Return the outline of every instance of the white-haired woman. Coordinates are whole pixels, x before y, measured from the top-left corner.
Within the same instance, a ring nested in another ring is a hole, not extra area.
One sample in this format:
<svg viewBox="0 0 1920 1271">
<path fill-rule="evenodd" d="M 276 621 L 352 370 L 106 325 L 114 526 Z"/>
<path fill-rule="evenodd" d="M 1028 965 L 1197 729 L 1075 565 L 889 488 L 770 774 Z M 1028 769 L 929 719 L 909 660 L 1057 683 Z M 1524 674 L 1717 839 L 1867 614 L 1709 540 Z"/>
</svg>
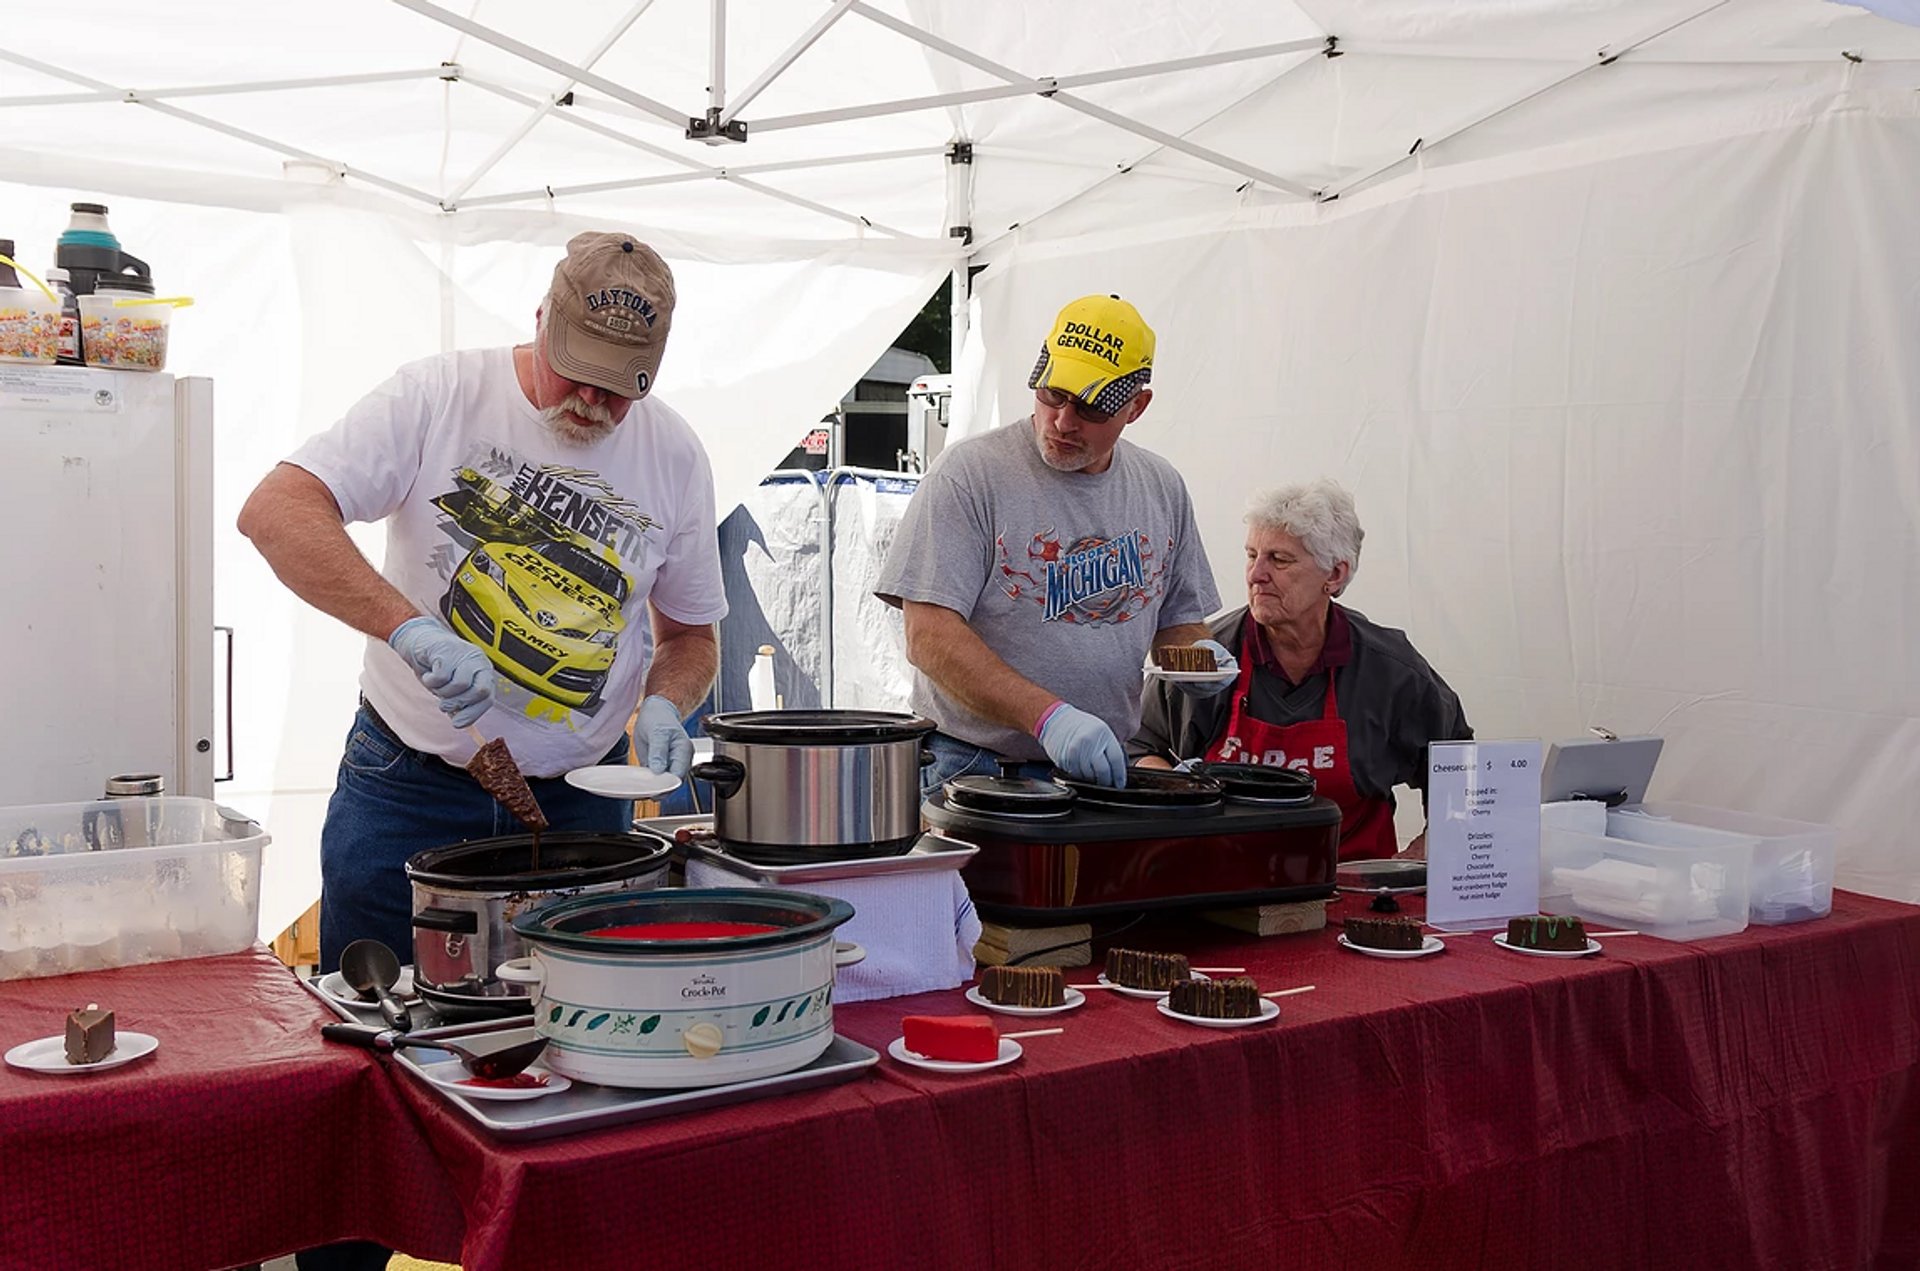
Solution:
<svg viewBox="0 0 1920 1271">
<path fill-rule="evenodd" d="M 1193 758 L 1273 764 L 1309 771 L 1319 794 L 1339 804 L 1343 815 L 1339 855 L 1342 860 L 1395 856 L 1392 789 L 1404 784 L 1424 792 L 1427 742 L 1472 737 L 1458 697 L 1398 630 L 1382 626 L 1335 602 L 1357 570 L 1363 533 L 1349 492 L 1325 478 L 1258 494 L 1248 505 L 1246 555 L 1248 605 L 1209 624 L 1212 637 L 1235 653 L 1241 672 L 1230 696 L 1190 697 L 1157 680 L 1146 693 L 1141 729 L 1128 748 L 1137 762 L 1152 766 Z M 1407 850 L 1419 855 L 1425 835 Z"/>
</svg>

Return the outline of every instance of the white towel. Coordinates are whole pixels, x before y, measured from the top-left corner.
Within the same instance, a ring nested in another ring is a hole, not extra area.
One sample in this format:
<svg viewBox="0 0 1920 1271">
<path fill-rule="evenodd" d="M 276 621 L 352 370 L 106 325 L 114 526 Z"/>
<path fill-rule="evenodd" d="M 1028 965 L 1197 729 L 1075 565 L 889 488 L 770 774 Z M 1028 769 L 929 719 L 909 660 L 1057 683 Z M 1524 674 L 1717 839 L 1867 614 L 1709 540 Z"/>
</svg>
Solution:
<svg viewBox="0 0 1920 1271">
<path fill-rule="evenodd" d="M 855 916 L 838 930 L 836 938 L 858 944 L 867 951 L 863 962 L 838 970 L 834 998 L 839 1004 L 873 1000 L 957 987 L 973 976 L 973 950 L 983 928 L 959 871 L 950 869 L 832 880 L 796 886 L 798 890 L 845 900 L 855 908 Z M 688 887 L 737 887 L 754 883 L 702 860 L 687 861 Z"/>
</svg>

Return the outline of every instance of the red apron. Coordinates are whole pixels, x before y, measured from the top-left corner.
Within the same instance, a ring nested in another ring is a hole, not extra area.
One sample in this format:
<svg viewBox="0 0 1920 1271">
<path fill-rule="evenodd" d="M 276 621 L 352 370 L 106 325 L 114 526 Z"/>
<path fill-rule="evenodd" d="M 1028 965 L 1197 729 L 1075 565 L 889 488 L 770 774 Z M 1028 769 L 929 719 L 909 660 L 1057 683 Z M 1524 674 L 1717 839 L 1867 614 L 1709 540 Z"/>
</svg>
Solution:
<svg viewBox="0 0 1920 1271">
<path fill-rule="evenodd" d="M 1389 802 L 1361 795 L 1355 787 L 1349 761 L 1348 728 L 1337 712 L 1334 669 L 1329 669 L 1323 717 L 1283 727 L 1255 719 L 1248 710 L 1254 665 L 1251 653 L 1243 653 L 1241 671 L 1234 687 L 1230 716 L 1223 734 L 1205 755 L 1208 761 L 1261 763 L 1304 771 L 1315 778 L 1316 793 L 1337 803 L 1342 815 L 1338 859 L 1343 860 L 1387 858 L 1399 850 Z"/>
</svg>

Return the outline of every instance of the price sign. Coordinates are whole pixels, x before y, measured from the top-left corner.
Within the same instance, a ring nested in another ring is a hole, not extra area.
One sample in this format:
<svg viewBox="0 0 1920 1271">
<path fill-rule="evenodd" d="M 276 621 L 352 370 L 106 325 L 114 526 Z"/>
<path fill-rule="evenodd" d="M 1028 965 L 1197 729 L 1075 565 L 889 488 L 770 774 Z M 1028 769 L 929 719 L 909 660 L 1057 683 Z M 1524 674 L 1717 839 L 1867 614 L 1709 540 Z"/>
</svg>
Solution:
<svg viewBox="0 0 1920 1271">
<path fill-rule="evenodd" d="M 1427 921 L 1437 926 L 1471 929 L 1504 926 L 1507 919 L 1539 912 L 1541 742 L 1521 741 L 1431 743 L 1429 748 L 1427 856 L 1428 860 Z"/>
</svg>

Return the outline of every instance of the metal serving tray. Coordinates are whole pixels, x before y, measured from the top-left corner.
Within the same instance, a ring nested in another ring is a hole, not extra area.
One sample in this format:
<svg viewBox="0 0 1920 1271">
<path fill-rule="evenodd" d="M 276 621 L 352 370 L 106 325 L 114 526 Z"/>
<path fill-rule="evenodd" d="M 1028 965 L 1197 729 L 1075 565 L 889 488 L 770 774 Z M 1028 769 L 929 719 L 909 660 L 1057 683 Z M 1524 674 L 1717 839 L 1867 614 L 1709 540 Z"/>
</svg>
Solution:
<svg viewBox="0 0 1920 1271">
<path fill-rule="evenodd" d="M 859 1075 L 878 1061 L 878 1052 L 837 1034 L 824 1052 L 808 1065 L 787 1073 L 725 1085 L 686 1090 L 647 1090 L 618 1088 L 575 1081 L 569 1089 L 532 1099 L 507 1101 L 468 1098 L 426 1078 L 421 1066 L 450 1060 L 450 1053 L 411 1048 L 396 1052 L 393 1058 L 414 1078 L 493 1135 L 510 1140 L 537 1140 L 727 1105 L 844 1082 Z M 501 1028 L 496 1024 L 480 1030 L 508 1045 L 531 1039 L 536 1033 L 531 1025 Z M 454 1029 L 439 1029 L 435 1035 L 450 1036 Z"/>
<path fill-rule="evenodd" d="M 784 865 L 761 864 L 736 858 L 720 847 L 697 838 L 677 845 L 687 859 L 696 859 L 739 876 L 771 887 L 797 887 L 816 882 L 959 869 L 980 850 L 975 846 L 935 832 L 924 832 L 908 852 L 892 856 Z M 696 817 L 638 820 L 635 825 L 672 837 L 674 830 L 686 825 L 709 826 L 711 819 Z"/>
</svg>

